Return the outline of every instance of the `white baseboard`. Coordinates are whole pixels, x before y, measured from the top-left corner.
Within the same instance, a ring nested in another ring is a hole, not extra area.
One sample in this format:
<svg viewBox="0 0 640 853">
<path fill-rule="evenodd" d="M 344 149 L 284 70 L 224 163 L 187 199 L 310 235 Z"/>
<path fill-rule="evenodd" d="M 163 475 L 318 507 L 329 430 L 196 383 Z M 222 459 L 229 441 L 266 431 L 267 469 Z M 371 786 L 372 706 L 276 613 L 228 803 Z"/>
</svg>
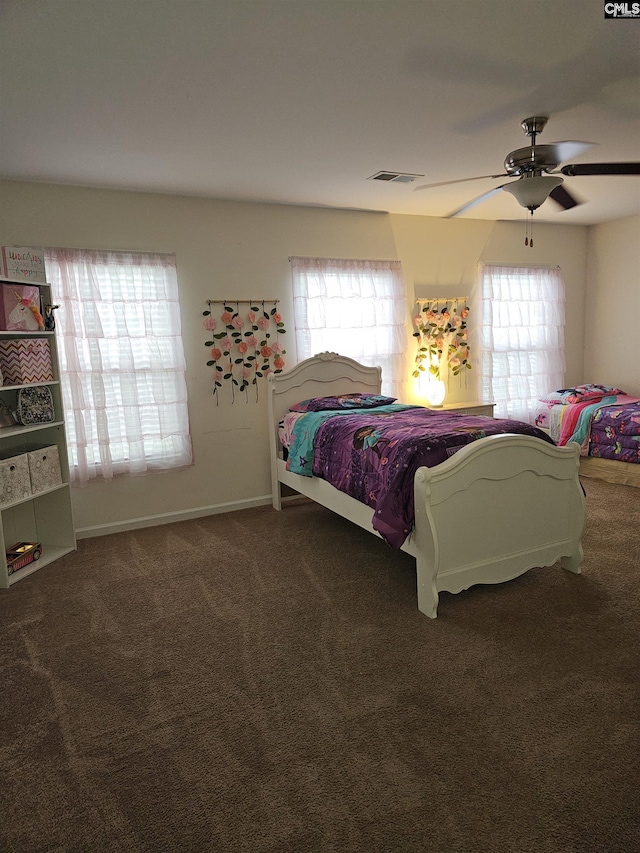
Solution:
<svg viewBox="0 0 640 853">
<path fill-rule="evenodd" d="M 259 497 L 200 507 L 192 509 L 137 518 L 76 529 L 76 539 L 91 538 L 125 531 L 161 525 L 217 514 L 230 512 L 270 504 L 272 500 L 271 494 Z"/>
</svg>

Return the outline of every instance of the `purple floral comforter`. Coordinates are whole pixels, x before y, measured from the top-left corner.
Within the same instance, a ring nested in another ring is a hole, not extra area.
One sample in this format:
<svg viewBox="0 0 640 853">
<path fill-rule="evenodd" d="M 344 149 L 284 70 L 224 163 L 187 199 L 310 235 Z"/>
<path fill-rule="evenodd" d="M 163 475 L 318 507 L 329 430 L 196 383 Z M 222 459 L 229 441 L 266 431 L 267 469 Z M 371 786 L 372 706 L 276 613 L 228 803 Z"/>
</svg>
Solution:
<svg viewBox="0 0 640 853">
<path fill-rule="evenodd" d="M 297 473 L 311 473 L 326 480 L 335 487 L 374 509 L 373 526 L 392 547 L 400 548 L 413 527 L 414 519 L 413 477 L 420 466 L 435 467 L 466 444 L 489 435 L 509 433 L 531 435 L 552 444 L 553 440 L 541 430 L 523 422 L 464 415 L 454 412 L 436 412 L 423 408 L 390 405 L 377 410 L 358 410 L 347 413 L 309 413 L 300 418 L 293 427 L 295 451 L 288 457 L 287 468 Z M 314 449 L 301 453 L 296 452 L 303 442 L 296 442 L 296 433 L 305 435 L 305 447 Z"/>
</svg>

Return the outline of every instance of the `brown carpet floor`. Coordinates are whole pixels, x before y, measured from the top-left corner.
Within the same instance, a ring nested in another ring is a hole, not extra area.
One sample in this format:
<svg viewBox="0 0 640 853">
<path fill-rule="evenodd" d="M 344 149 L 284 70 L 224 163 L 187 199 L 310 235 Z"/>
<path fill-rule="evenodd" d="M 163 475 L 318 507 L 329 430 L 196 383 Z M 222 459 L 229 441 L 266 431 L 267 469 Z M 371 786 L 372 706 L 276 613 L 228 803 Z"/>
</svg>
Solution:
<svg viewBox="0 0 640 853">
<path fill-rule="evenodd" d="M 216 853 L 401 853 L 631 853 L 640 849 L 640 490 L 585 479 L 588 509 L 583 575 L 576 576 L 556 567 L 534 570 L 507 584 L 442 595 L 436 622 L 417 612 L 413 560 L 315 504 L 296 501 L 279 514 L 266 507 L 83 541 L 77 551 L 0 594 L 0 784 L 0 849 L 3 853 L 209 851 Z"/>
</svg>

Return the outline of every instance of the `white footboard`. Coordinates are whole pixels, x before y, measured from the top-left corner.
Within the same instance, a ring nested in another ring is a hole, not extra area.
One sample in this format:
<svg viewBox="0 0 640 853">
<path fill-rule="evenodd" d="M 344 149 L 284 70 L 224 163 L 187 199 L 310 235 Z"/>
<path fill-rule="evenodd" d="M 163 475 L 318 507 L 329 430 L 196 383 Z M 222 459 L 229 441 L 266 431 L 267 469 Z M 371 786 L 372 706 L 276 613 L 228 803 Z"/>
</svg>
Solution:
<svg viewBox="0 0 640 853">
<path fill-rule="evenodd" d="M 418 608 L 430 618 L 436 618 L 439 591 L 459 592 L 477 583 L 499 583 L 516 577 L 531 568 L 551 565 L 560 559 L 562 567 L 577 573 L 582 559 L 581 537 L 585 519 L 584 495 L 578 478 L 579 455 L 577 445 L 559 448 L 529 436 L 497 435 L 472 443 L 435 468 L 420 468 L 415 477 L 416 527 L 407 550 L 417 558 Z"/>
</svg>

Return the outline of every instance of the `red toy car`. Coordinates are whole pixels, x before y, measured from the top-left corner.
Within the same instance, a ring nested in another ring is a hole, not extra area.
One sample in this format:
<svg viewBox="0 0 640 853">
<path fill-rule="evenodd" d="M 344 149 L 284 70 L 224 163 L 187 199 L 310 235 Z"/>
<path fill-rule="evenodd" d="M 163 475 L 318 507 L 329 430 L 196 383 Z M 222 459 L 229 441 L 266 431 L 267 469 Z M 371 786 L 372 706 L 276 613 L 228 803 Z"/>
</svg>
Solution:
<svg viewBox="0 0 640 853">
<path fill-rule="evenodd" d="M 6 555 L 7 566 L 9 575 L 18 570 L 39 559 L 42 553 L 42 548 L 40 543 L 19 542 L 7 550 Z"/>
</svg>

